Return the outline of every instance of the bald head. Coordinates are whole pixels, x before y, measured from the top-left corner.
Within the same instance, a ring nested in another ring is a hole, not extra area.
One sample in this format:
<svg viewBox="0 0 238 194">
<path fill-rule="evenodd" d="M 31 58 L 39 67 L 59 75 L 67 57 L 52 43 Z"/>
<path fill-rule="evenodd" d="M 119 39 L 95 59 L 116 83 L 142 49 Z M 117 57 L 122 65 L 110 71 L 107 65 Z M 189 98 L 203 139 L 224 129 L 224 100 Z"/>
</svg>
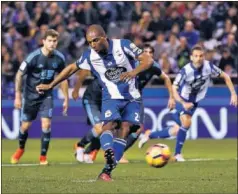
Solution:
<svg viewBox="0 0 238 194">
<path fill-rule="evenodd" d="M 96 52 L 101 53 L 103 52 L 106 53 L 108 49 L 109 45 L 108 43 L 106 34 L 103 28 L 99 25 L 92 25 L 87 29 L 86 36 L 87 42 L 89 43 L 90 47 L 96 51 Z"/>
<path fill-rule="evenodd" d="M 87 30 L 86 34 L 87 36 L 91 34 L 95 34 L 93 35 L 96 36 L 106 37 L 106 34 L 103 28 L 101 27 L 103 26 L 98 25 L 94 24 L 96 25 L 90 25 L 88 29 Z"/>
</svg>

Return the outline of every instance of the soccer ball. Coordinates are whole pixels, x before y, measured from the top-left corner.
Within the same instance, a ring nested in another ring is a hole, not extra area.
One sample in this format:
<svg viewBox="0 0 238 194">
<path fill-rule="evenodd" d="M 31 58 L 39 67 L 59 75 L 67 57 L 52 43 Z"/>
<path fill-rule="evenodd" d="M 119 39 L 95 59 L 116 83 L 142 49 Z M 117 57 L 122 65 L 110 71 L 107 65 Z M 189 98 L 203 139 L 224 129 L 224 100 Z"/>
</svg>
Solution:
<svg viewBox="0 0 238 194">
<path fill-rule="evenodd" d="M 168 162 L 170 158 L 171 154 L 170 150 L 168 146 L 164 144 L 160 144 L 160 143 L 152 146 L 147 150 L 146 155 L 146 162 L 151 166 L 156 168 L 160 168 L 166 165 Z"/>
</svg>

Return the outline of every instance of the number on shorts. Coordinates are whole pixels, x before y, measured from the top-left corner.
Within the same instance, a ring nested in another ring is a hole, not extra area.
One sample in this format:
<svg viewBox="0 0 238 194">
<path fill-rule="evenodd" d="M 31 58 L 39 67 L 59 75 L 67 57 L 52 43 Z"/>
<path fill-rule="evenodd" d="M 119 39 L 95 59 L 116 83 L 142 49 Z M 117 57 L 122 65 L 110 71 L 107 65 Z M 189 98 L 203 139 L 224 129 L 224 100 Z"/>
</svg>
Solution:
<svg viewBox="0 0 238 194">
<path fill-rule="evenodd" d="M 137 113 L 135 113 L 135 121 L 138 121 L 139 123 L 139 114 Z"/>
</svg>

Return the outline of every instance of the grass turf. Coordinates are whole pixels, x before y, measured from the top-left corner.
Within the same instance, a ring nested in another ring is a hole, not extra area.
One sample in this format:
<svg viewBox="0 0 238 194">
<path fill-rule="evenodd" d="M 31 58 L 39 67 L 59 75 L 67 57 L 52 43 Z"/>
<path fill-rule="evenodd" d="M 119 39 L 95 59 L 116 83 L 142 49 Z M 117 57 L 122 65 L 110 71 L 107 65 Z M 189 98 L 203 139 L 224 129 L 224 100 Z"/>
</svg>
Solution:
<svg viewBox="0 0 238 194">
<path fill-rule="evenodd" d="M 104 165 L 103 154 L 99 153 L 97 160 L 94 164 L 80 164 L 76 162 L 73 156 L 73 144 L 77 141 L 74 139 L 52 139 L 48 155 L 48 159 L 51 165 L 47 166 L 3 166 L 10 163 L 10 158 L 17 146 L 17 141 L 4 140 L 2 142 L 2 193 L 237 193 L 237 140 L 233 139 L 219 140 L 206 140 L 204 139 L 192 141 L 188 140 L 185 144 L 184 151 L 186 159 L 212 159 L 201 161 L 190 161 L 183 163 L 170 163 L 165 167 L 160 169 L 152 168 L 145 163 L 144 157 L 146 149 L 151 145 L 157 143 L 165 143 L 173 150 L 175 142 L 174 140 L 155 140 L 151 141 L 141 150 L 137 148 L 137 142 L 126 154 L 127 158 L 132 162 L 129 164 L 120 164 L 113 173 L 114 182 L 109 183 L 95 180 Z M 26 147 L 26 151 L 19 164 L 38 164 L 40 149 L 40 139 L 29 139 Z"/>
</svg>

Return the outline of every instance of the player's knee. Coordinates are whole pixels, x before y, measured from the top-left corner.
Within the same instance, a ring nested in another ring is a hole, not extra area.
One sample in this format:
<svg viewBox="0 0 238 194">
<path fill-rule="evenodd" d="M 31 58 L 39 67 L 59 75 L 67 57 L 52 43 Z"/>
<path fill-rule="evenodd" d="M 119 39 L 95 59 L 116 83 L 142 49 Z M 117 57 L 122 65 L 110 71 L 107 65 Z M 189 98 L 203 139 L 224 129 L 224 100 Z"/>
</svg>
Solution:
<svg viewBox="0 0 238 194">
<path fill-rule="evenodd" d="M 50 129 L 51 127 L 51 123 L 49 122 L 43 122 L 42 125 L 42 129 Z"/>
<path fill-rule="evenodd" d="M 102 133 L 102 124 L 96 124 L 94 127 L 95 132 L 99 135 Z"/>
<path fill-rule="evenodd" d="M 177 124 L 173 126 L 171 131 L 170 134 L 170 135 L 175 136 L 177 136 L 179 129 L 180 128 L 179 125 L 177 125 Z"/>
<path fill-rule="evenodd" d="M 32 123 L 30 122 L 22 122 L 21 127 L 21 129 L 23 132 L 28 130 L 30 127 Z"/>
<path fill-rule="evenodd" d="M 184 120 L 186 121 L 182 122 L 182 127 L 186 128 L 190 128 L 191 124 L 191 119 L 187 119 L 189 120 Z"/>
</svg>

